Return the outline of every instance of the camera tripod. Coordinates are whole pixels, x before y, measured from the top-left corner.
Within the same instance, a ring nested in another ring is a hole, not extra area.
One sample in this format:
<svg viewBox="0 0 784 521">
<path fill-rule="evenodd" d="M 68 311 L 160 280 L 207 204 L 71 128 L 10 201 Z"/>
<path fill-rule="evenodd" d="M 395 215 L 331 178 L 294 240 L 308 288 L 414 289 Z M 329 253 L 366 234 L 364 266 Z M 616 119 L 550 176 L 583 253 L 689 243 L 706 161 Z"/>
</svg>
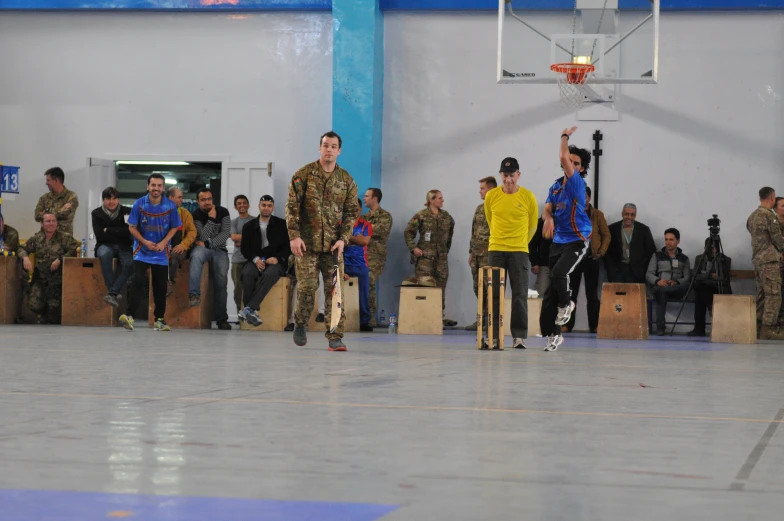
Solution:
<svg viewBox="0 0 784 521">
<path fill-rule="evenodd" d="M 716 267 L 716 277 L 718 294 L 727 294 L 731 293 L 731 289 L 729 285 L 729 277 L 725 270 L 724 256 L 722 243 L 718 231 L 718 226 L 710 226 L 710 235 L 706 245 L 699 265 L 695 265 L 693 275 L 686 293 L 681 300 L 681 306 L 670 331 L 670 336 L 672 336 L 677 325 L 684 307 L 697 279 L 696 277 L 708 259 L 711 253 Z"/>
</svg>

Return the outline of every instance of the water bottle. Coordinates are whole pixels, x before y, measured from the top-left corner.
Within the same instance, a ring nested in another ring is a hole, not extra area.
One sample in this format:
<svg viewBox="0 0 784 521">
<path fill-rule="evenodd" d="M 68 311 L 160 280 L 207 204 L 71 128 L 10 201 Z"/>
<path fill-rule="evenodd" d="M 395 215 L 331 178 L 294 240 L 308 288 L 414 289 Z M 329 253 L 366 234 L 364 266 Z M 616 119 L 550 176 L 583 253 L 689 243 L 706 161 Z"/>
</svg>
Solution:
<svg viewBox="0 0 784 521">
<path fill-rule="evenodd" d="M 379 317 L 380 325 L 382 326 L 386 325 L 386 315 L 385 310 L 382 309 Z"/>
<path fill-rule="evenodd" d="M 389 319 L 389 334 L 393 335 L 397 334 L 397 319 L 395 314 L 391 312 Z"/>
<path fill-rule="evenodd" d="M 80 257 L 82 258 L 86 258 L 87 254 L 87 239 L 83 238 L 81 242 Z"/>
</svg>

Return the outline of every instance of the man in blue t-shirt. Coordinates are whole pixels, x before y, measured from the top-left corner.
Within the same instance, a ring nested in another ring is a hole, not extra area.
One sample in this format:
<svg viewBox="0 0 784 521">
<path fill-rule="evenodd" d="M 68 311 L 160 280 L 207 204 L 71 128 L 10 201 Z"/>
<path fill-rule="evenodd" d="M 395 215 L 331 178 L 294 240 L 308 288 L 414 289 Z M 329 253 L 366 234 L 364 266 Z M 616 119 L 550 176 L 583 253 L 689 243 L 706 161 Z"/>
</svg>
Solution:
<svg viewBox="0 0 784 521">
<path fill-rule="evenodd" d="M 348 245 L 344 251 L 344 267 L 346 280 L 350 277 L 357 277 L 359 284 L 360 322 L 360 331 L 372 333 L 373 329 L 370 325 L 371 316 L 369 302 L 369 272 L 367 252 L 367 248 L 372 236 L 372 225 L 360 215 L 356 221 Z M 359 198 L 359 207 L 361 212 L 362 202 Z"/>
<path fill-rule="evenodd" d="M 588 162 L 583 159 L 589 152 L 569 145 L 569 137 L 576 131 L 577 127 L 563 130 L 560 146 L 560 160 L 564 175 L 550 187 L 543 215 L 543 237 L 553 239 L 549 253 L 550 285 L 544 296 L 540 318 L 540 327 L 542 336 L 547 338 L 546 351 L 555 351 L 563 341 L 560 327 L 568 322 L 575 305 L 571 300 L 570 282 L 569 278 L 575 268 L 590 250 L 590 239 L 592 231 L 590 220 L 586 212 L 586 186 L 583 178 L 586 174 L 584 166 Z"/>
<path fill-rule="evenodd" d="M 149 268 L 152 285 L 152 296 L 154 300 L 154 330 L 159 331 L 171 331 L 164 319 L 168 278 L 170 241 L 182 224 L 176 204 L 163 196 L 164 188 L 164 178 L 161 174 L 153 173 L 148 177 L 147 184 L 148 195 L 135 201 L 128 217 L 129 231 L 134 238 L 133 251 L 133 261 L 134 274 L 127 307 L 127 314 L 120 315 L 120 322 L 127 330 L 133 330 L 134 319 L 137 313 L 144 287 L 145 275 Z"/>
</svg>

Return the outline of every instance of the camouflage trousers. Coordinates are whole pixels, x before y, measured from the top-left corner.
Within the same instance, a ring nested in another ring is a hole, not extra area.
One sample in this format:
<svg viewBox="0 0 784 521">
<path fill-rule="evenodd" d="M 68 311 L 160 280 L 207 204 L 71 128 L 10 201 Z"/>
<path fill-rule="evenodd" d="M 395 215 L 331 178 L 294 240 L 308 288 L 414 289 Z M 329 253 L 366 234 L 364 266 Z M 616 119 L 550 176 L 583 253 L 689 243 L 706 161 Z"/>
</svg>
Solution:
<svg viewBox="0 0 784 521">
<path fill-rule="evenodd" d="M 369 272 L 369 306 L 371 318 L 371 325 L 375 325 L 376 323 L 377 298 L 376 289 L 376 283 L 383 272 L 385 265 L 386 257 L 376 257 L 368 256 Z"/>
<path fill-rule="evenodd" d="M 763 326 L 775 328 L 779 322 L 782 311 L 782 274 L 779 263 L 755 267 L 757 295 L 756 301 L 757 309 L 757 322 Z"/>
<path fill-rule="evenodd" d="M 478 297 L 478 272 L 480 267 L 488 265 L 487 262 L 488 250 L 480 250 L 482 251 L 472 253 L 471 273 L 473 278 L 473 289 L 476 296 Z"/>
<path fill-rule="evenodd" d="M 62 268 L 52 273 L 47 266 L 43 269 L 35 268 L 31 285 L 29 300 L 29 307 L 31 311 L 37 314 L 42 315 L 51 323 L 59 324 L 61 320 L 62 294 Z"/>
<path fill-rule="evenodd" d="M 306 250 L 303 256 L 295 258 L 297 285 L 297 298 L 295 314 L 295 326 L 300 327 L 307 327 L 312 313 L 319 284 L 318 275 L 321 271 L 324 283 L 326 336 L 329 340 L 343 338 L 345 320 L 345 314 L 342 309 L 339 324 L 334 333 L 329 332 L 331 317 L 333 283 L 332 284 L 333 257 L 331 252 L 315 253 Z M 343 271 L 343 261 L 341 257 L 340 264 L 340 273 L 342 278 Z"/>
<path fill-rule="evenodd" d="M 436 283 L 436 287 L 442 288 L 442 312 L 445 308 L 445 290 L 447 283 L 449 271 L 448 270 L 448 260 L 447 255 L 435 255 L 426 253 L 425 255 L 416 258 L 415 269 L 415 276 L 419 277 L 424 276 L 430 276 L 434 278 Z"/>
</svg>

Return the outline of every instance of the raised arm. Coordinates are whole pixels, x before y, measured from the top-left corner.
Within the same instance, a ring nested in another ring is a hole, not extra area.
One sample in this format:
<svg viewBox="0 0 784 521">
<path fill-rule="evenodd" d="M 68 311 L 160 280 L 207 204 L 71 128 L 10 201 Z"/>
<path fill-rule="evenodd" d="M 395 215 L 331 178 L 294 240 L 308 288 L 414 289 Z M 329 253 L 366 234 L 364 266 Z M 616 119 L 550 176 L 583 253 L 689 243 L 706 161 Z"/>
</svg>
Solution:
<svg viewBox="0 0 784 521">
<path fill-rule="evenodd" d="M 560 144 L 559 155 L 562 168 L 565 176 L 569 179 L 575 172 L 571 159 L 571 155 L 569 151 L 569 138 L 578 128 L 574 126 L 563 130 L 560 140 Z"/>
</svg>

